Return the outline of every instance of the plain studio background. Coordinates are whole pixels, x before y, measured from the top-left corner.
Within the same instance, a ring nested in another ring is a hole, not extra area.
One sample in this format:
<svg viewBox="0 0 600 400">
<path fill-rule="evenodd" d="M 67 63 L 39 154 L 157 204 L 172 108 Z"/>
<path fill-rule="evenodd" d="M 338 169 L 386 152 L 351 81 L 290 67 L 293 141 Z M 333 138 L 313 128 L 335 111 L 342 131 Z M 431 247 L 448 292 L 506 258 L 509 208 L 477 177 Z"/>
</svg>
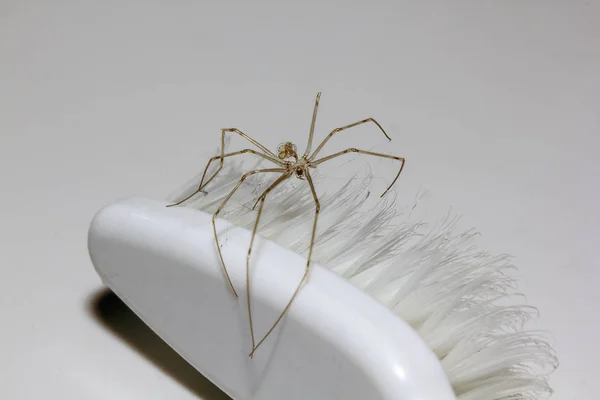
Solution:
<svg viewBox="0 0 600 400">
<path fill-rule="evenodd" d="M 352 146 L 406 156 L 408 165 L 397 185 L 401 201 L 410 202 L 422 187 L 432 192 L 432 210 L 442 215 L 450 208 L 483 234 L 479 242 L 485 250 L 516 255 L 528 302 L 542 311 L 536 327 L 552 332 L 561 365 L 551 380 L 558 399 L 593 399 L 600 393 L 598 290 L 600 267 L 595 249 L 600 233 L 597 205 L 600 201 L 600 117 L 600 6 L 590 1 L 483 1 L 310 4 L 241 4 L 182 1 L 114 1 L 0 2 L 0 181 L 3 193 L 0 214 L 0 396 L 7 399 L 163 399 L 224 398 L 156 338 L 113 297 L 105 294 L 88 258 L 85 233 L 93 213 L 109 201 L 137 193 L 162 198 L 203 167 L 208 155 L 218 147 L 220 127 L 236 126 L 272 148 L 288 139 L 304 148 L 316 91 L 324 91 L 316 131 L 317 141 L 333 128 L 370 116 L 377 117 L 394 140 L 389 144 L 373 126 L 357 128 L 332 140 L 328 152 Z M 362 161 L 384 183 L 393 177 L 395 167 L 384 161 Z M 235 139 L 231 146 L 241 148 L 243 142 Z"/>
</svg>

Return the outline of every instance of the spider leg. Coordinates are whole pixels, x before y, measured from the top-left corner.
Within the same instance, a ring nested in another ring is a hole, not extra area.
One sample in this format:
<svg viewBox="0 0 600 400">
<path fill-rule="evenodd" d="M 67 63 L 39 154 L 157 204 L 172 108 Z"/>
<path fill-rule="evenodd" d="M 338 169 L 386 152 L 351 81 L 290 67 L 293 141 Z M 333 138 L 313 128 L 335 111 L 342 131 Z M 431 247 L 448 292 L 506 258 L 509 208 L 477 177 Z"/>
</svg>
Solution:
<svg viewBox="0 0 600 400">
<path fill-rule="evenodd" d="M 312 154 L 308 159 L 313 161 L 316 156 L 322 149 L 332 136 L 344 130 L 360 125 L 365 123 L 370 122 L 374 123 L 383 133 L 388 140 L 392 140 L 387 134 L 380 124 L 373 118 L 369 118 L 332 130 L 328 135 Z"/>
<path fill-rule="evenodd" d="M 319 103 L 321 93 L 319 92 L 316 97 L 312 120 L 309 135 L 307 146 L 306 151 L 305 149 L 304 157 L 308 156 L 311 150 L 314 131 L 316 120 Z"/>
<path fill-rule="evenodd" d="M 248 176 L 258 173 L 273 172 L 286 172 L 286 169 L 273 168 L 275 169 L 266 169 L 254 170 L 244 174 L 241 178 L 237 184 L 227 196 L 213 215 L 212 219 L 213 231 L 218 253 L 221 263 L 224 272 L 228 283 L 232 290 L 235 297 L 238 298 L 238 296 L 232 283 L 229 275 L 223 258 L 217 233 L 215 221 L 218 215 L 233 195 L 241 185 Z"/>
<path fill-rule="evenodd" d="M 352 152 L 385 158 L 397 160 L 401 162 L 399 170 L 396 176 L 393 181 L 380 197 L 383 197 L 391 188 L 395 183 L 399 177 L 404 167 L 405 159 L 400 157 L 367 151 L 354 148 L 350 148 L 345 150 L 322 158 L 311 163 L 315 166 L 339 156 Z"/>
<path fill-rule="evenodd" d="M 311 235 L 311 238 L 305 271 L 295 291 L 283 311 L 269 330 L 253 349 L 249 357 L 253 357 L 254 353 L 272 332 L 287 312 L 298 294 L 308 275 L 314 246 L 318 218 L 320 211 L 320 204 L 314 186 L 312 179 L 307 170 L 306 173 L 306 177 L 312 193 L 315 204 L 315 213 Z"/>
<path fill-rule="evenodd" d="M 223 159 L 229 157 L 247 153 L 253 154 L 275 163 L 280 166 L 284 165 L 278 160 L 269 156 L 251 149 L 245 149 L 240 151 L 224 154 L 210 158 L 204 170 L 198 189 L 191 194 L 185 198 L 173 204 L 167 205 L 169 207 L 177 206 L 185 202 L 200 192 L 207 185 L 213 180 L 223 167 Z M 204 181 L 205 177 L 208 170 L 213 161 L 220 160 L 220 164 L 218 168 L 211 176 L 205 183 Z"/>
<path fill-rule="evenodd" d="M 247 255 L 246 262 L 246 288 L 248 312 L 251 336 L 252 340 L 252 347 L 254 350 L 255 341 L 252 318 L 250 287 L 250 275 L 249 271 L 250 269 L 249 265 L 254 241 L 263 209 L 266 197 L 270 191 L 271 191 L 284 181 L 290 177 L 291 173 L 285 173 L 272 183 L 263 193 L 259 198 L 260 205 L 252 233 L 250 244 Z"/>
<path fill-rule="evenodd" d="M 251 137 L 243 132 L 236 128 L 222 128 L 221 144 L 222 154 L 223 156 L 225 141 L 225 134 L 228 132 L 236 133 L 238 134 L 250 142 L 272 158 L 276 160 L 278 159 L 278 156 L 272 152 L 267 148 Z"/>
</svg>

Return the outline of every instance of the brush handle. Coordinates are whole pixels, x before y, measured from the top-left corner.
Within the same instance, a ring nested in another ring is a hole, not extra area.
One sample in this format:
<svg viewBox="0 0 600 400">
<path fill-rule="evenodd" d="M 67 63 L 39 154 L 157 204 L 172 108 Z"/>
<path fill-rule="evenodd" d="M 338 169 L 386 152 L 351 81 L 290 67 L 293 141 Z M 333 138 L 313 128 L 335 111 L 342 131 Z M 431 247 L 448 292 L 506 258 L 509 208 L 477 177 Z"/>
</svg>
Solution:
<svg viewBox="0 0 600 400">
<path fill-rule="evenodd" d="M 309 278 L 283 321 L 250 360 L 251 345 L 246 302 L 246 257 L 251 232 L 230 225 L 224 220 L 217 220 L 225 261 L 233 283 L 240 297 L 236 300 L 226 282 L 215 247 L 210 215 L 184 207 L 166 208 L 165 202 L 144 198 L 131 198 L 105 207 L 94 218 L 90 227 L 88 242 L 91 259 L 102 280 L 152 329 L 194 367 L 234 399 L 314 399 L 451 400 L 455 397 L 439 361 L 411 327 L 369 296 L 332 272 L 317 265 L 312 266 Z M 260 339 L 287 303 L 304 271 L 305 258 L 257 236 L 251 263 L 253 319 L 256 337 Z"/>
</svg>

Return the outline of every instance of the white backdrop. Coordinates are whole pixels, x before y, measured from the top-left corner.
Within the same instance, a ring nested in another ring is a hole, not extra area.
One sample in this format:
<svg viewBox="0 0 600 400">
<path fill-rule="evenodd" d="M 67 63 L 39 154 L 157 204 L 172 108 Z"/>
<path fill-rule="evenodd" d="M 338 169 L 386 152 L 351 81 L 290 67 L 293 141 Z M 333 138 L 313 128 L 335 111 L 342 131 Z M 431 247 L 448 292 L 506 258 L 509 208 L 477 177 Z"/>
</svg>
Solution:
<svg viewBox="0 0 600 400">
<path fill-rule="evenodd" d="M 304 146 L 315 93 L 323 90 L 317 133 L 319 139 L 333 128 L 370 116 L 377 117 L 394 140 L 388 144 L 374 127 L 360 127 L 331 141 L 331 151 L 351 147 L 371 148 L 407 157 L 407 167 L 398 185 L 401 200 L 412 200 L 419 189 L 428 188 L 440 215 L 450 209 L 464 216 L 463 223 L 482 231 L 481 246 L 491 251 L 514 254 L 523 278 L 522 289 L 529 303 L 540 308 L 541 318 L 535 327 L 551 331 L 562 364 L 551 380 L 558 399 L 593 399 L 600 393 L 598 290 L 600 264 L 593 251 L 600 235 L 599 205 L 600 93 L 600 6 L 593 1 L 484 1 L 294 4 L 166 1 L 4 1 L 0 1 L 0 182 L 3 193 L 0 211 L 0 396 L 4 399 L 221 399 L 225 398 L 173 353 L 113 297 L 104 293 L 86 254 L 86 229 L 95 211 L 109 201 L 137 193 L 162 198 L 203 166 L 207 155 L 218 146 L 220 127 L 237 126 L 272 147 L 288 139 Z M 370 164 L 382 183 L 394 177 L 388 163 L 376 161 Z"/>
</svg>

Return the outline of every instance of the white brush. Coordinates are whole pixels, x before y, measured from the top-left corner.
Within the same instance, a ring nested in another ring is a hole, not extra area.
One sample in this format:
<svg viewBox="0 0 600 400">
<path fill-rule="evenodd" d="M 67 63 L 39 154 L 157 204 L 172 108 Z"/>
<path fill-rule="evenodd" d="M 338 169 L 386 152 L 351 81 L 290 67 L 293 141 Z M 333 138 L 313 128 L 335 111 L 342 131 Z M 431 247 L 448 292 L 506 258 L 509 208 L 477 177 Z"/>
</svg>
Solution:
<svg viewBox="0 0 600 400">
<path fill-rule="evenodd" d="M 94 264 L 105 282 L 159 334 L 188 361 L 235 399 L 316 398 L 453 399 L 465 400 L 536 399 L 551 393 L 546 377 L 556 366 L 555 354 L 540 333 L 524 331 L 524 324 L 536 314 L 533 308 L 506 302 L 517 294 L 515 279 L 506 273 L 514 268 L 507 256 L 494 256 L 475 248 L 475 231 L 455 233 L 456 218 L 448 217 L 430 227 L 400 212 L 394 201 L 380 200 L 378 206 L 364 209 L 371 178 L 351 179 L 338 190 L 321 195 L 323 205 L 313 262 L 338 274 L 392 311 L 399 324 L 395 324 L 374 305 L 345 286 L 340 286 L 316 266 L 284 321 L 251 361 L 247 356 L 250 345 L 245 304 L 234 300 L 224 281 L 210 229 L 210 216 L 244 170 L 241 163 L 228 163 L 206 192 L 189 201 L 188 206 L 204 212 L 164 207 L 167 203 L 135 198 L 109 207 L 97 216 L 90 232 L 90 249 Z M 300 257 L 282 251 L 275 243 L 300 255 L 306 252 L 313 205 L 310 192 L 286 185 L 273 192 L 258 233 L 267 240 L 258 240 L 252 268 L 255 329 L 264 334 L 283 307 L 304 269 Z M 227 223 L 220 220 L 223 250 L 234 284 L 243 291 L 249 231 L 242 229 L 227 230 Z M 242 185 L 239 195 L 222 217 L 239 227 L 251 228 L 256 214 L 250 208 L 268 181 L 254 177 Z M 197 187 L 198 175 L 168 200 L 181 199 Z M 434 363 L 423 342 L 440 361 Z M 362 328 L 372 323 L 378 328 L 370 332 Z M 182 282 L 195 282 L 189 288 Z M 396 369 L 403 369 L 403 379 Z"/>
<path fill-rule="evenodd" d="M 474 240 L 477 235 L 476 231 L 456 232 L 457 219 L 449 216 L 429 226 L 414 218 L 415 213 L 403 214 L 394 200 L 380 200 L 374 208 L 366 205 L 367 195 L 372 179 L 370 175 L 361 179 L 351 178 L 336 192 L 321 194 L 323 207 L 314 254 L 314 262 L 333 271 L 376 299 L 400 318 L 411 325 L 438 357 L 459 400 L 514 399 L 536 399 L 551 393 L 546 377 L 557 365 L 556 356 L 542 334 L 525 330 L 524 324 L 536 315 L 535 308 L 512 303 L 518 296 L 516 279 L 508 274 L 514 267 L 508 255 L 495 256 L 477 249 Z M 285 186 L 274 193 L 260 228 L 262 236 L 300 254 L 306 253 L 313 205 L 310 191 Z M 242 172 L 242 164 L 231 163 L 207 195 L 197 197 L 189 206 L 209 213 L 214 210 Z M 246 192 L 236 196 L 244 202 L 223 216 L 235 225 L 251 228 L 256 214 L 248 209 L 261 191 L 255 189 L 268 185 L 268 179 L 257 177 L 245 184 Z M 198 181 L 197 176 L 171 199 L 180 198 L 194 188 Z"/>
</svg>

